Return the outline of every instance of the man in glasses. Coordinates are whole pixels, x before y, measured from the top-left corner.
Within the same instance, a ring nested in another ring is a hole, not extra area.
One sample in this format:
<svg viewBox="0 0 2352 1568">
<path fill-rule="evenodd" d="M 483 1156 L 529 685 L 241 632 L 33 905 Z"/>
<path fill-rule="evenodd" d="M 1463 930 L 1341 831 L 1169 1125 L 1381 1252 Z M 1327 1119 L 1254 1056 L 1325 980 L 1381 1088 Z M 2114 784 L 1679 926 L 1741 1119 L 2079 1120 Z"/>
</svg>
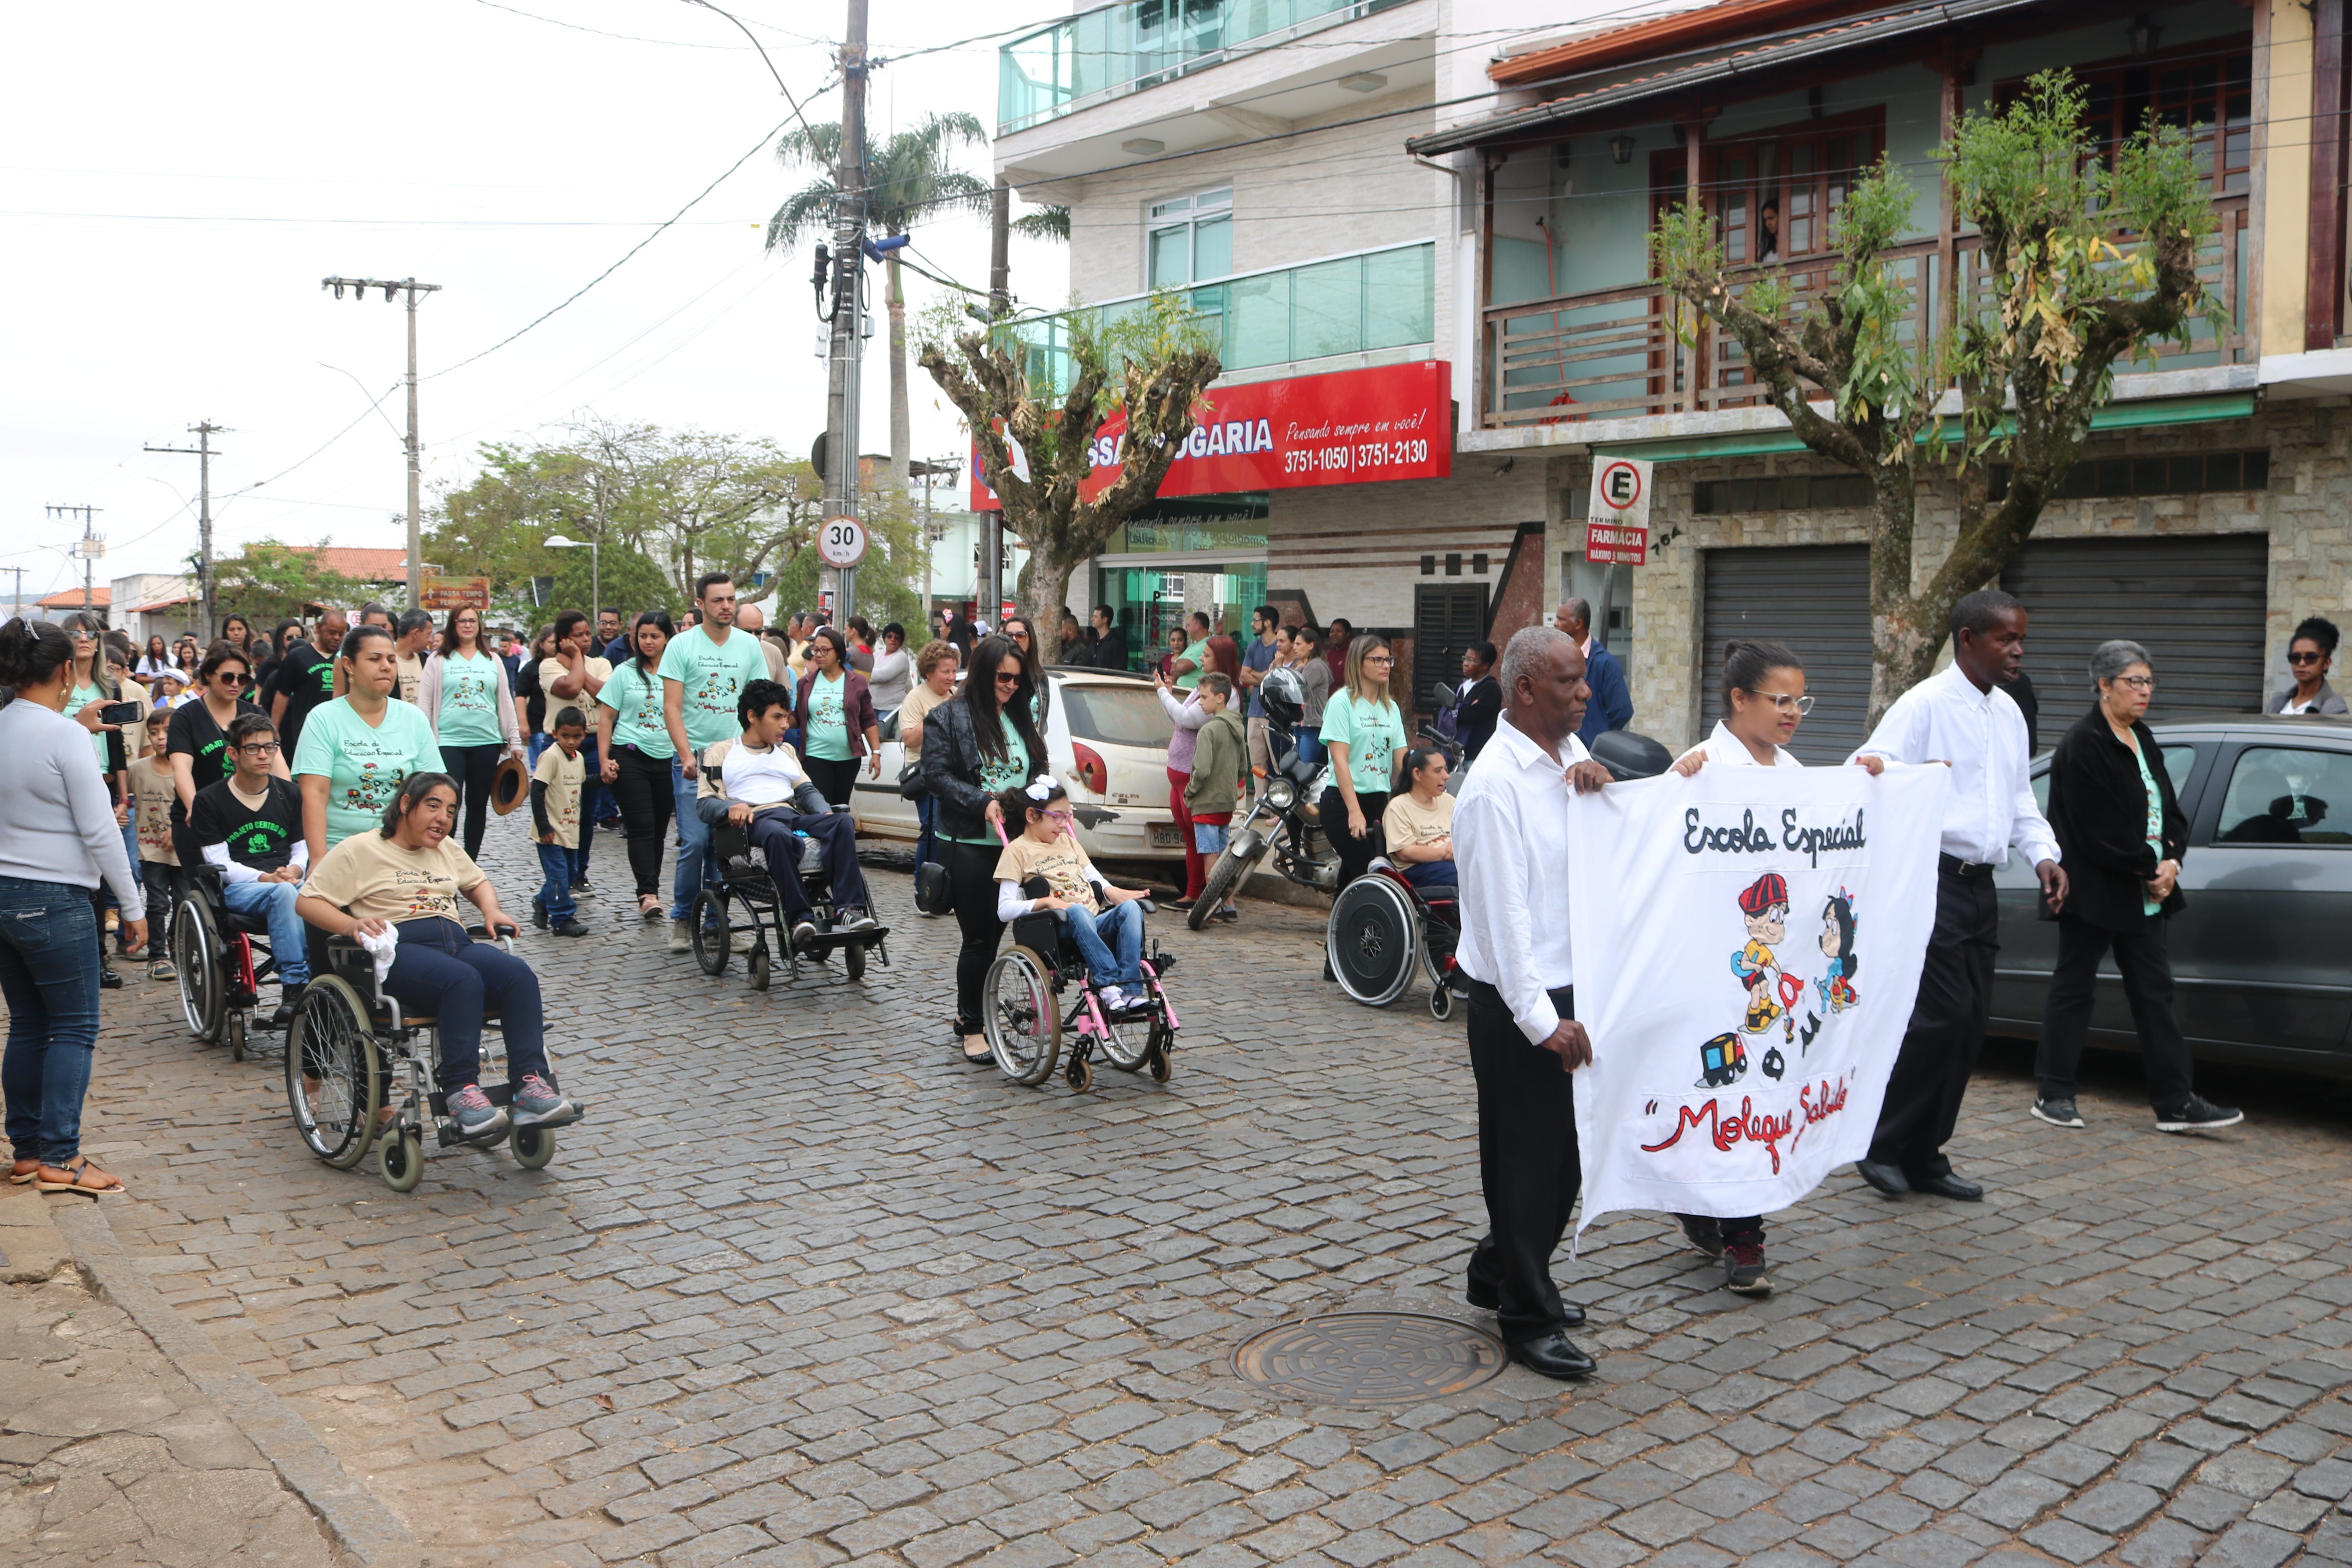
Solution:
<svg viewBox="0 0 2352 1568">
<path fill-rule="evenodd" d="M 1557 606 L 1554 627 L 1576 640 L 1586 661 L 1586 682 L 1592 694 L 1579 732 L 1579 741 L 1589 748 L 1604 732 L 1628 728 L 1633 714 L 1630 690 L 1620 661 L 1592 635 L 1591 624 L 1591 610 L 1588 600 L 1572 596 Z"/>
<path fill-rule="evenodd" d="M 265 918 L 280 983 L 280 1000 L 269 1026 L 281 1028 L 290 1022 L 310 977 L 305 924 L 296 911 L 297 891 L 308 869 L 308 847 L 302 831 L 300 795 L 291 781 L 278 773 L 280 748 L 277 729 L 266 716 L 251 711 L 232 720 L 226 737 L 235 767 L 227 778 L 199 790 L 189 816 L 188 837 L 206 861 L 222 868 L 224 899 L 231 911 Z"/>
</svg>

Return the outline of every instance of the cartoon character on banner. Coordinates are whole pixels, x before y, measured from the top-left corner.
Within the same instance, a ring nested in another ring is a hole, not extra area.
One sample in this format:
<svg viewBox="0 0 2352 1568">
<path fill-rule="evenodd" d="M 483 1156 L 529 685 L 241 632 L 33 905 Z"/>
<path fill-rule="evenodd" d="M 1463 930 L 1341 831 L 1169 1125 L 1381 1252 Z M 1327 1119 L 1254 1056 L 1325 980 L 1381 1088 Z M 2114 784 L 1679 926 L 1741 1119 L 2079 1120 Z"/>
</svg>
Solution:
<svg viewBox="0 0 2352 1568">
<path fill-rule="evenodd" d="M 1843 887 L 1825 902 L 1820 946 L 1829 962 L 1826 974 L 1814 983 L 1824 1012 L 1833 1015 L 1858 1005 L 1859 999 L 1852 982 L 1860 963 L 1855 950 L 1856 918 L 1853 896 Z"/>
<path fill-rule="evenodd" d="M 1790 899 L 1785 877 L 1768 871 L 1741 894 L 1738 902 L 1749 940 L 1730 958 L 1731 967 L 1750 994 L 1739 1032 L 1753 1035 L 1766 1033 L 1777 1021 L 1782 1024 L 1786 1037 L 1794 1039 L 1795 1023 L 1790 1011 L 1803 995 L 1802 983 L 1785 972 L 1773 948 L 1786 938 Z"/>
</svg>

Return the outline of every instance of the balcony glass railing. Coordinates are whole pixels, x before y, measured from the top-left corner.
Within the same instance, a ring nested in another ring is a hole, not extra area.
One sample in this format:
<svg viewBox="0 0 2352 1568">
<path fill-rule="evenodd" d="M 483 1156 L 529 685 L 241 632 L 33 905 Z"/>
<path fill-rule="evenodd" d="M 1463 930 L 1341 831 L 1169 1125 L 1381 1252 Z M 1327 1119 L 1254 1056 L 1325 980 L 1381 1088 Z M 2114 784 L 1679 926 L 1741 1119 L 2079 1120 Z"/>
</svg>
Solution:
<svg viewBox="0 0 2352 1568">
<path fill-rule="evenodd" d="M 1423 241 L 1207 282 L 1183 291 L 1218 343 L 1221 364 L 1227 373 L 1352 353 L 1431 343 L 1434 341 L 1434 241 Z M 1014 331 L 1030 350 L 1029 374 L 1033 386 L 1062 395 L 1069 384 L 1066 314 L 1016 322 Z M 1136 296 L 1087 308 L 1094 317 L 1113 319 L 1143 304 L 1145 297 Z"/>
<path fill-rule="evenodd" d="M 1384 10 L 1405 0 L 1128 0 L 1119 4 L 1087 11 L 1001 46 L 999 132 L 1008 132 L 1067 113 L 1089 102 L 1134 91 L 1220 62 L 1252 42 L 1307 32 Z"/>
</svg>

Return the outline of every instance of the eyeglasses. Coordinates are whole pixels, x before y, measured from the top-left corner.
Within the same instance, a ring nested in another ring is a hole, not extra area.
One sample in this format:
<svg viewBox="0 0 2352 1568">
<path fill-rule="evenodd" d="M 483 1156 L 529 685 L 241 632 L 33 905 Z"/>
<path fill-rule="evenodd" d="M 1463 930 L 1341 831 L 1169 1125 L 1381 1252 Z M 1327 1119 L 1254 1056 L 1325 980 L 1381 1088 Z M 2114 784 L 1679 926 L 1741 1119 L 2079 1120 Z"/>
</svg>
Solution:
<svg viewBox="0 0 2352 1568">
<path fill-rule="evenodd" d="M 1809 695 L 1803 696 L 1759 691 L 1752 689 L 1743 689 L 1749 695 L 1770 701 L 1778 711 L 1786 712 L 1792 710 L 1801 716 L 1809 714 L 1816 700 Z"/>
<path fill-rule="evenodd" d="M 1066 811 L 1055 811 L 1046 810 L 1040 814 L 1060 824 L 1067 825 L 1074 821 L 1074 813 Z"/>
<path fill-rule="evenodd" d="M 2316 651 L 2310 652 L 2290 652 L 2287 656 L 2288 660 L 2292 665 L 2316 664 L 2323 663 L 2327 656 Z"/>
<path fill-rule="evenodd" d="M 1382 654 L 1374 654 L 1366 656 L 1362 662 L 1368 665 L 1374 664 L 1390 665 L 1394 662 L 1392 656 Z"/>
<path fill-rule="evenodd" d="M 2115 678 L 2115 683 L 2128 687 L 2138 691 L 2148 691 L 2154 689 L 2156 682 L 2152 675 L 2126 675 Z"/>
<path fill-rule="evenodd" d="M 1024 644 L 1030 640 L 1028 632 L 1024 631 L 1013 631 L 1009 634 L 1012 639 Z"/>
<path fill-rule="evenodd" d="M 258 758 L 278 753 L 280 750 L 280 743 L 275 741 L 268 742 L 242 744 L 237 748 L 242 753 Z"/>
</svg>

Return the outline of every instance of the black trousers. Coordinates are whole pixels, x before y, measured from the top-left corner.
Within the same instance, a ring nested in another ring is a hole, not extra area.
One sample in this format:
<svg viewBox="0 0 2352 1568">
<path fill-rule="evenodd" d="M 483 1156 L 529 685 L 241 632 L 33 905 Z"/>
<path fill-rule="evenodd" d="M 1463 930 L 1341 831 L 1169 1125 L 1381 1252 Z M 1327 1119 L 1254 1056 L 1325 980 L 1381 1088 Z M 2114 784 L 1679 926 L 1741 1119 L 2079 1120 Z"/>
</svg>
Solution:
<svg viewBox="0 0 2352 1568">
<path fill-rule="evenodd" d="M 1874 1163 L 1897 1166 L 1907 1177 L 1933 1179 L 1952 1170 L 1942 1150 L 1950 1138 L 1986 1033 L 1998 937 L 1998 907 L 1992 880 L 1987 873 L 1964 876 L 1947 866 L 1938 868 L 1936 916 L 1911 1018 L 1895 1065 L 1869 1155 Z"/>
<path fill-rule="evenodd" d="M 1571 1075 L 1553 1050 L 1529 1044 L 1493 986 L 1472 980 L 1467 1019 L 1468 1047 L 1476 1084 L 1481 1180 L 1490 1226 L 1471 1257 L 1466 1271 L 1473 1291 L 1493 1291 L 1503 1338 L 1514 1344 L 1563 1329 L 1564 1311 L 1549 1261 L 1566 1230 L 1581 1183 Z M 1562 1018 L 1573 1017 L 1572 987 L 1549 993 Z"/>
<path fill-rule="evenodd" d="M 1358 804 L 1365 820 L 1366 834 L 1359 838 L 1349 831 L 1346 800 L 1336 786 L 1327 787 L 1319 805 L 1321 828 L 1339 862 L 1338 886 L 1343 888 L 1367 871 L 1370 860 L 1384 852 L 1381 820 L 1390 795 L 1358 792 Z"/>
<path fill-rule="evenodd" d="M 457 785 L 463 811 L 462 842 L 468 858 L 478 858 L 485 831 L 491 788 L 499 763 L 508 749 L 501 743 L 439 747 L 446 770 Z"/>
<path fill-rule="evenodd" d="M 993 875 L 1003 847 L 943 840 L 939 844 L 949 872 L 952 906 L 962 938 L 957 963 L 956 1024 L 960 1033 L 979 1033 L 983 1008 L 982 985 L 1003 935 L 1003 924 L 996 916 L 998 888 Z"/>
<path fill-rule="evenodd" d="M 661 860 L 674 807 L 673 761 L 646 754 L 625 743 L 614 749 L 618 775 L 611 787 L 619 805 L 625 829 L 627 855 L 637 896 L 658 895 Z"/>
<path fill-rule="evenodd" d="M 863 765 L 863 759 L 832 760 L 803 757 L 803 763 L 810 778 L 828 803 L 839 809 L 846 809 L 851 804 L 851 792 L 859 771 Z"/>
<path fill-rule="evenodd" d="M 2159 920 L 2138 931 L 2108 931 L 2075 919 L 2061 917 L 2056 963 L 2047 998 L 2036 1063 L 2042 1099 L 2073 1099 L 2076 1092 L 2076 1073 L 2091 1018 L 2099 959 L 2112 947 L 2140 1046 L 2151 1106 L 2159 1111 L 2175 1110 L 2189 1098 L 2194 1084 L 2190 1051 L 2174 1008 L 2174 982 L 2167 948 L 2165 923 Z"/>
</svg>

